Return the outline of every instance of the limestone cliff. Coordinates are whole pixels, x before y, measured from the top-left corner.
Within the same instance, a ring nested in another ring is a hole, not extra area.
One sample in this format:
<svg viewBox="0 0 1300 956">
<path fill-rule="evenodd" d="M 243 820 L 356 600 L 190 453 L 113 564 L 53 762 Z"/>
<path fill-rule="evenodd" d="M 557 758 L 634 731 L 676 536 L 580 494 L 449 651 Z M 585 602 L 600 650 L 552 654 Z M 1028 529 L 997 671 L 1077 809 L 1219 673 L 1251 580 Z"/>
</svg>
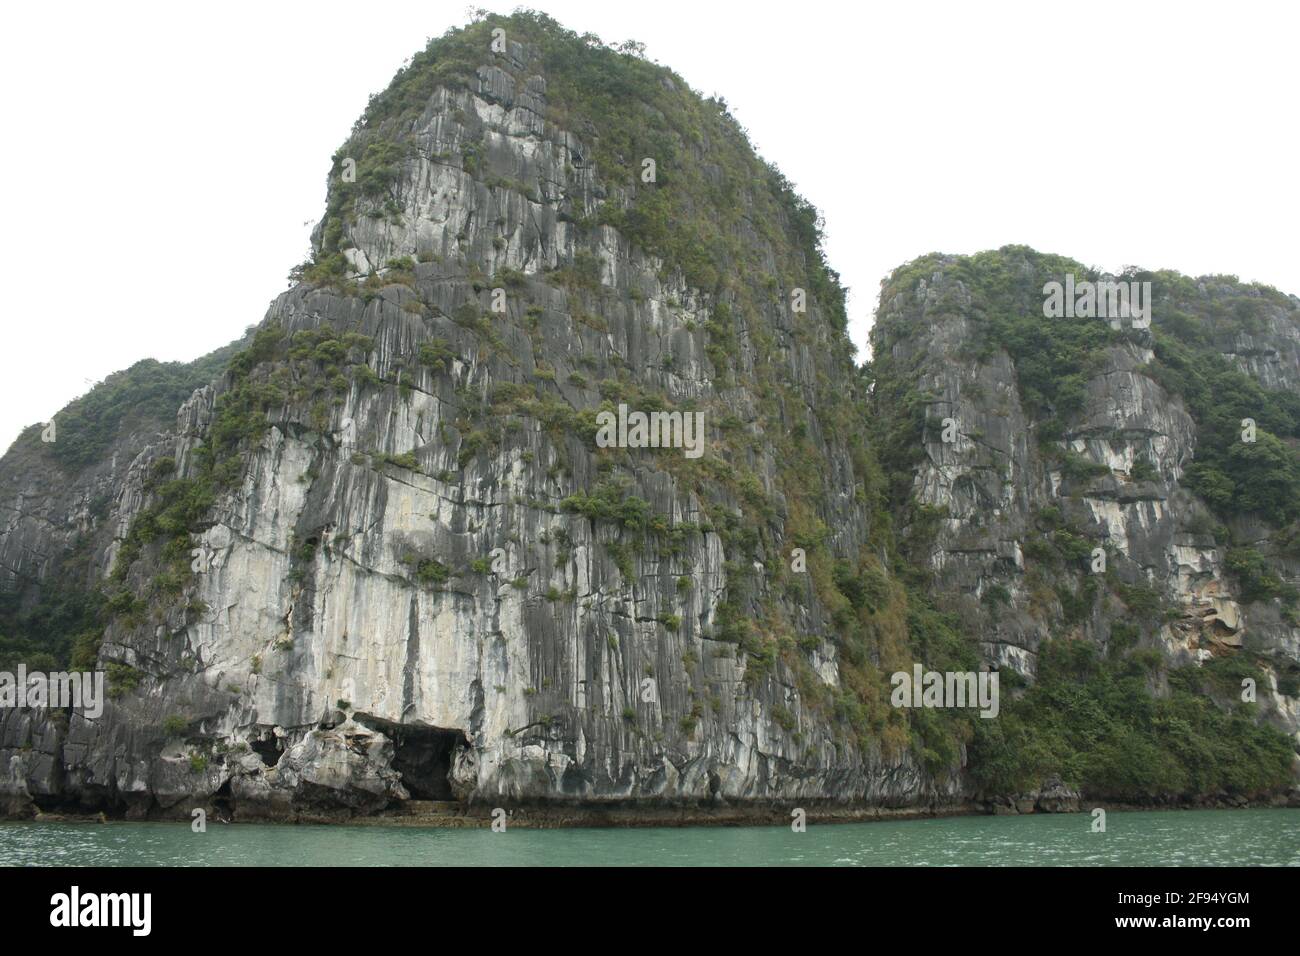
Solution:
<svg viewBox="0 0 1300 956">
<path fill-rule="evenodd" d="M 1015 281 L 982 291 L 970 282 L 987 264 L 936 257 L 900 269 L 883 292 L 872 365 L 854 366 L 838 279 L 821 258 L 817 216 L 751 148 L 721 102 L 699 98 L 675 73 L 529 14 L 477 23 L 433 42 L 377 97 L 332 162 L 327 210 L 306 261 L 256 331 L 180 404 L 174 424 L 117 414 L 110 429 L 67 412 L 52 444 L 31 429 L 0 462 L 0 566 L 7 638 L 58 635 L 48 653 L 108 671 L 114 694 L 102 715 L 0 711 L 0 791 L 12 812 L 74 805 L 150 816 L 216 804 L 243 816 L 379 811 L 415 798 L 491 806 L 510 802 L 945 805 L 1066 777 L 1062 808 L 1081 779 L 1068 759 L 1021 762 L 1008 778 L 971 775 L 971 759 L 1012 745 L 962 722 L 890 708 L 887 675 L 917 662 L 1000 666 L 1035 682 L 1043 642 L 1076 637 L 1105 652 L 1140 596 L 1155 595 L 1129 642 L 1163 650 L 1143 699 L 1169 694 L 1164 668 L 1224 658 L 1261 667 L 1261 712 L 1235 716 L 1243 734 L 1265 733 L 1268 771 L 1226 789 L 1249 798 L 1284 789 L 1273 723 L 1294 737 L 1300 633 L 1289 604 L 1296 567 L 1280 528 L 1296 516 L 1248 511 L 1228 493 L 1215 512 L 1181 482 L 1197 453 L 1198 420 L 1160 381 L 1150 333 L 1088 344 L 1073 401 L 1044 425 L 1043 397 L 1022 401 L 1016 348 L 1006 349 L 989 309 L 1040 310 L 1025 289 L 1063 264 L 1013 250 L 996 264 Z M 1209 315 L 1218 300 L 1257 299 L 1217 351 L 1270 395 L 1298 392 L 1300 329 L 1295 299 L 1184 281 L 1156 307 L 1157 329 L 1180 309 Z M 596 415 L 619 410 L 702 415 L 707 443 L 698 458 L 677 447 L 605 447 Z M 1065 579 L 1063 546 L 1103 542 L 1112 561 L 1103 587 Z M 1254 567 L 1250 602 L 1225 567 L 1230 554 Z M 940 443 L 931 426 L 945 417 L 960 422 L 960 441 Z M 8 649 L 15 660 L 45 646 L 31 638 Z M 1190 796 L 1224 788 L 1189 782 Z"/>
<path fill-rule="evenodd" d="M 1041 647 L 1055 650 L 1055 678 L 1093 681 L 1099 669 L 1135 700 L 1168 695 L 1172 682 L 1234 706 L 1244 696 L 1254 700 L 1260 715 L 1296 743 L 1300 738 L 1296 523 L 1300 472 L 1297 468 L 1300 300 L 1226 276 L 1190 280 L 1174 273 L 1133 270 L 1124 278 L 1151 284 L 1151 328 L 1097 318 L 1047 318 L 1043 306 L 1047 284 L 1070 275 L 1087 282 L 1105 279 L 1075 261 L 1012 247 L 973 257 L 930 256 L 907 265 L 886 282 L 873 334 L 879 440 L 907 526 L 902 536 L 938 604 L 960 616 L 979 643 L 982 658 L 1031 679 L 1037 676 Z M 1196 790 L 1196 759 L 1169 768 L 1168 791 Z M 999 760 L 1008 745 L 1000 730 L 971 754 L 972 764 Z M 1078 701 L 1042 698 L 1028 712 L 1035 721 L 1056 705 L 1086 716 Z M 1059 654 L 1072 643 L 1089 651 L 1083 666 L 1063 666 Z M 1085 748 L 1096 752 L 1106 731 L 1096 720 L 1070 731 L 1096 734 Z M 1169 726 L 1168 738 L 1206 736 L 1206 726 Z M 1156 723 L 1174 716 L 1152 711 L 1138 719 Z M 1260 433 L 1242 438 L 1247 422 Z M 1121 793 L 1134 782 L 1114 782 Z"/>
</svg>

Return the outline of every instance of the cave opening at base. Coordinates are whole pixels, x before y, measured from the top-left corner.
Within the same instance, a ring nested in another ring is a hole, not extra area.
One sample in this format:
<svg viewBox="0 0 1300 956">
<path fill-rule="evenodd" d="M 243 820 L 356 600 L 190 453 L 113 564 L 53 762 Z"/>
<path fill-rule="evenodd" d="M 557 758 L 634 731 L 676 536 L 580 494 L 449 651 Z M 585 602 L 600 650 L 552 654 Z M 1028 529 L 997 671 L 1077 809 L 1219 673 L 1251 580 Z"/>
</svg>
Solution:
<svg viewBox="0 0 1300 956">
<path fill-rule="evenodd" d="M 281 741 L 273 734 L 248 740 L 250 749 L 259 756 L 265 766 L 270 767 L 276 766 L 282 753 L 283 746 Z"/>
<path fill-rule="evenodd" d="M 392 766 L 400 775 L 403 785 L 413 800 L 450 801 L 456 799 L 449 779 L 456 750 L 469 744 L 462 730 L 441 728 L 422 724 L 400 724 L 376 718 L 359 719 L 360 721 L 383 733 L 393 741 L 395 750 Z"/>
<path fill-rule="evenodd" d="M 463 733 L 458 730 L 402 725 L 393 729 L 391 734 L 395 745 L 393 768 L 400 773 L 403 785 L 415 800 L 454 800 L 454 794 L 449 780 L 454 752 L 466 743 Z"/>
</svg>

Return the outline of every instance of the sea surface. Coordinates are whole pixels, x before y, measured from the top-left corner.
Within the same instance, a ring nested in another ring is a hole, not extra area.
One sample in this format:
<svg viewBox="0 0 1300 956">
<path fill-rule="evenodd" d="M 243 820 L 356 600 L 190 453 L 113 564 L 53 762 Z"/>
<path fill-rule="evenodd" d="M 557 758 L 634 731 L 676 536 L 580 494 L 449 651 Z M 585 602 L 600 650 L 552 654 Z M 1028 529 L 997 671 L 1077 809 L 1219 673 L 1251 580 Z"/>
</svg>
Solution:
<svg viewBox="0 0 1300 956">
<path fill-rule="evenodd" d="M 1238 865 L 1300 866 L 1300 808 L 1107 813 L 1105 833 L 1093 832 L 1090 814 L 964 817 L 846 824 L 811 824 L 800 834 L 786 826 L 616 829 L 441 829 L 401 826 L 210 824 L 202 834 L 183 823 L 0 823 L 0 866 L 84 865 L 89 866 L 507 866 L 530 865 L 557 866 L 947 866 L 980 865 L 1061 866 L 1215 866 Z"/>
</svg>

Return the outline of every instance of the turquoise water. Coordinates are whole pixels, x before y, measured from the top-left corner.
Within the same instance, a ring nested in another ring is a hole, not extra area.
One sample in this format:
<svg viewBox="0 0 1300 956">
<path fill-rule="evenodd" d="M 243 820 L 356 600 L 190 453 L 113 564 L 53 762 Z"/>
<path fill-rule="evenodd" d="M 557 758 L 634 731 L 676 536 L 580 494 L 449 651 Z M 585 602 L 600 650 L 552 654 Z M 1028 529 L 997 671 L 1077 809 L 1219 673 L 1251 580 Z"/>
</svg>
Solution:
<svg viewBox="0 0 1300 956">
<path fill-rule="evenodd" d="M 1090 814 L 972 817 L 810 826 L 796 835 L 787 827 L 755 827 L 531 830 L 445 829 L 373 826 L 210 825 L 206 833 L 194 834 L 188 824 L 142 823 L 74 824 L 0 823 L 0 865 L 278 866 L 297 865 L 645 866 L 898 865 L 1152 865 L 1157 866 L 1300 865 L 1300 809 L 1155 812 L 1109 812 L 1106 833 L 1092 833 Z"/>
</svg>

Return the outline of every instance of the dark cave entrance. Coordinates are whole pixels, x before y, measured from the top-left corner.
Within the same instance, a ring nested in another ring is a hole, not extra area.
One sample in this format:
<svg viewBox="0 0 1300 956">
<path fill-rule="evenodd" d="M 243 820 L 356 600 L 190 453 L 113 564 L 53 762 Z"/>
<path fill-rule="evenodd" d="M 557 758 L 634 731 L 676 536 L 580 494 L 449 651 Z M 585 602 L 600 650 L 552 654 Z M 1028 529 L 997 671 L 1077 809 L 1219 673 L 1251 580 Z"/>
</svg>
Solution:
<svg viewBox="0 0 1300 956">
<path fill-rule="evenodd" d="M 248 741 L 251 750 L 259 756 L 265 766 L 274 767 L 279 761 L 283 748 L 283 743 L 271 732 L 265 736 L 254 739 Z"/>
<path fill-rule="evenodd" d="M 462 731 L 410 725 L 399 725 L 390 732 L 395 744 L 394 769 L 401 774 L 403 784 L 414 800 L 453 800 L 454 796 L 449 779 L 455 750 L 467 743 Z"/>
<path fill-rule="evenodd" d="M 216 815 L 218 820 L 226 822 L 233 816 L 234 810 L 231 780 L 227 778 L 213 796 L 213 807 L 217 811 Z"/>
<path fill-rule="evenodd" d="M 356 715 L 358 721 L 383 733 L 393 740 L 395 749 L 392 766 L 401 776 L 402 783 L 413 799 L 422 800 L 450 801 L 455 799 L 449 778 L 455 753 L 459 748 L 469 746 L 464 734 L 460 729 L 447 729 L 421 724 L 399 724 L 384 720 Z"/>
</svg>

